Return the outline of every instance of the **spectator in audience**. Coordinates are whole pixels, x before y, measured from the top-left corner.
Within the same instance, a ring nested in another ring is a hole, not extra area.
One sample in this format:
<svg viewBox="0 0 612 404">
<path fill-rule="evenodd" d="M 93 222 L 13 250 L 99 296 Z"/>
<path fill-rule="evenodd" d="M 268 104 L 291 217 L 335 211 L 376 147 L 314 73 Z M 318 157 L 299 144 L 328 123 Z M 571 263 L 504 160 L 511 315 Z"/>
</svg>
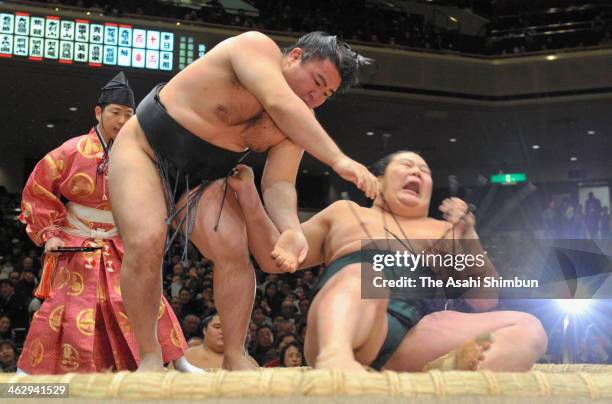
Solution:
<svg viewBox="0 0 612 404">
<path fill-rule="evenodd" d="M 182 306 L 180 298 L 177 296 L 171 298 L 171 306 L 174 312 L 178 314 L 176 315 L 180 318 L 179 319 L 181 318 L 180 313 L 182 309 Z"/>
<path fill-rule="evenodd" d="M 285 280 L 279 284 L 279 293 L 281 300 L 281 307 L 282 305 L 282 301 L 289 296 L 292 292 L 292 288 L 290 284 Z"/>
<path fill-rule="evenodd" d="M 8 279 L 10 274 L 14 269 L 11 261 L 6 259 L 3 255 L 1 258 L 0 256 L 0 279 Z"/>
<path fill-rule="evenodd" d="M 307 317 L 305 317 L 303 321 L 298 325 L 298 333 L 299 339 L 302 344 L 304 343 L 307 329 L 307 325 L 306 321 Z"/>
<path fill-rule="evenodd" d="M 300 314 L 303 318 L 306 318 L 308 313 L 308 310 L 310 306 L 310 302 L 309 299 L 304 298 L 299 302 L 298 306 Z"/>
<path fill-rule="evenodd" d="M 297 309 L 294 303 L 289 299 L 286 299 L 282 302 L 281 307 L 281 315 L 286 319 L 293 319 L 296 315 L 297 313 Z"/>
<path fill-rule="evenodd" d="M 279 367 L 280 365 L 281 353 L 287 344 L 297 342 L 297 336 L 294 334 L 288 333 L 290 334 L 280 334 L 276 341 L 276 346 L 275 348 L 278 354 L 275 358 L 270 361 L 264 364 L 264 367 Z"/>
<path fill-rule="evenodd" d="M 169 296 L 172 298 L 179 297 L 179 294 L 181 290 L 182 290 L 184 286 L 183 281 L 180 276 L 181 275 L 175 275 L 172 277 L 172 281 L 169 288 Z"/>
<path fill-rule="evenodd" d="M 31 270 L 36 274 L 38 271 L 38 269 L 34 267 L 34 262 L 33 258 L 29 257 L 25 257 L 22 261 L 22 266 L 21 271 L 23 272 L 27 270 Z"/>
<path fill-rule="evenodd" d="M 265 315 L 264 312 L 263 308 L 255 306 L 252 312 L 252 322 L 258 327 L 264 325 L 272 326 L 272 322 L 270 318 Z"/>
<path fill-rule="evenodd" d="M 15 282 L 11 279 L 0 280 L 0 314 L 8 315 L 14 328 L 26 328 L 28 324 L 28 315 L 26 303 L 22 296 L 17 295 L 15 292 Z"/>
<path fill-rule="evenodd" d="M 197 316 L 201 315 L 203 308 L 197 304 L 193 298 L 192 292 L 188 288 L 184 287 L 179 291 L 179 300 L 182 306 L 181 311 L 179 315 L 182 318 L 189 314 L 193 314 Z"/>
<path fill-rule="evenodd" d="M 177 262 L 171 266 L 172 270 L 168 273 L 165 279 L 166 284 L 167 283 L 172 282 L 177 277 L 182 280 L 184 279 L 184 268 L 182 263 L 181 262 Z M 174 259 L 174 255 L 173 258 L 171 261 Z"/>
<path fill-rule="evenodd" d="M 28 305 L 33 297 L 33 293 L 37 285 L 37 281 L 36 276 L 37 271 L 32 267 L 23 270 L 20 278 L 17 282 L 15 286 L 15 293 L 21 296 Z"/>
<path fill-rule="evenodd" d="M 278 287 L 277 282 L 270 282 L 266 285 L 264 295 L 264 299 L 268 306 L 270 311 L 269 315 L 273 317 L 280 314 L 280 310 L 283 299 L 278 293 Z"/>
<path fill-rule="evenodd" d="M 607 364 L 612 363 L 612 344 L 610 341 L 610 336 L 603 332 L 604 331 L 595 324 L 591 323 L 587 328 L 579 350 L 579 361 L 582 363 L 586 363 Z"/>
<path fill-rule="evenodd" d="M 187 272 L 185 286 L 186 287 L 196 294 L 201 292 L 203 288 L 203 282 L 199 279 L 198 269 L 196 265 L 191 265 Z"/>
<path fill-rule="evenodd" d="M 302 347 L 296 342 L 290 342 L 281 350 L 280 355 L 280 367 L 298 367 L 306 365 L 304 358 Z"/>
<path fill-rule="evenodd" d="M 185 340 L 189 340 L 193 337 L 199 337 L 201 333 L 199 327 L 200 323 L 200 319 L 196 315 L 192 314 L 187 314 L 184 318 L 182 324 L 183 331 Z"/>
<path fill-rule="evenodd" d="M 308 292 L 312 290 L 316 285 L 316 280 L 311 270 L 306 270 L 303 272 L 302 279 L 302 286 L 306 292 Z"/>
<path fill-rule="evenodd" d="M 17 348 L 14 342 L 10 340 L 4 340 L 0 342 L 0 371 L 4 373 L 15 373 L 17 370 Z"/>
<path fill-rule="evenodd" d="M 13 282 L 13 287 L 21 278 L 21 274 L 18 270 L 14 270 L 9 274 L 9 278 L 7 278 Z"/>
<path fill-rule="evenodd" d="M 248 330 L 246 346 L 248 352 L 254 352 L 256 348 L 257 342 L 257 337 L 256 332 L 258 327 L 252 320 L 249 324 L 249 328 Z"/>
<path fill-rule="evenodd" d="M 558 236 L 557 231 L 556 225 L 557 219 L 557 210 L 555 201 L 551 200 L 548 205 L 546 209 L 542 212 L 542 219 L 544 226 L 546 232 L 548 237 L 554 238 Z"/>
<path fill-rule="evenodd" d="M 276 330 L 279 333 L 295 333 L 296 331 L 295 325 L 294 321 L 284 318 L 283 319 L 279 321 Z"/>
<path fill-rule="evenodd" d="M 219 314 L 215 312 L 205 318 L 202 322 L 201 334 L 203 337 L 203 342 L 201 345 L 192 347 L 187 350 L 185 355 L 189 362 L 203 369 L 210 368 L 222 368 L 224 348 L 223 334 Z M 249 357 L 255 366 L 256 364 L 255 360 Z"/>
<path fill-rule="evenodd" d="M 577 239 L 583 239 L 587 238 L 587 231 L 586 226 L 585 215 L 583 211 L 582 205 L 577 204 L 575 208 L 571 225 L 572 229 L 571 230 L 572 238 Z"/>
<path fill-rule="evenodd" d="M 600 230 L 601 238 L 604 239 L 608 239 L 610 235 L 610 221 L 609 206 L 604 206 L 603 209 L 600 219 Z"/>
<path fill-rule="evenodd" d="M 272 327 L 274 331 L 278 331 L 280 327 L 280 325 L 286 320 L 282 315 L 278 315 L 274 317 Z"/>
<path fill-rule="evenodd" d="M 585 206 L 586 224 L 589 237 L 592 239 L 598 238 L 599 222 L 602 208 L 601 206 L 601 202 L 598 198 L 594 196 L 593 192 L 589 192 L 587 198 L 585 202 Z"/>
<path fill-rule="evenodd" d="M 277 353 L 273 346 L 274 338 L 274 334 L 272 328 L 266 325 L 258 327 L 256 334 L 256 347 L 252 355 L 254 357 L 258 364 L 262 366 L 276 357 Z"/>
<path fill-rule="evenodd" d="M 11 324 L 11 320 L 8 316 L 4 314 L 0 314 L 0 340 L 12 340 Z"/>
</svg>

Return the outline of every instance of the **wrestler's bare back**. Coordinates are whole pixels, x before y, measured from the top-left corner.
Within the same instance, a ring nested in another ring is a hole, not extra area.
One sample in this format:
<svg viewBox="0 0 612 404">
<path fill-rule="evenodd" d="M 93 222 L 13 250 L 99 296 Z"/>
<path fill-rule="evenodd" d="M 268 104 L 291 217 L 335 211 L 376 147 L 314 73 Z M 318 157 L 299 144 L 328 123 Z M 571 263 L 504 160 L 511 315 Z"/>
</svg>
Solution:
<svg viewBox="0 0 612 404">
<path fill-rule="evenodd" d="M 394 239 L 393 235 L 385 231 L 385 227 L 400 239 L 421 240 L 434 240 L 443 236 L 449 226 L 448 222 L 434 219 L 429 217 L 407 218 L 396 216 L 397 224 L 391 214 L 387 212 L 383 213 L 379 207 L 368 208 L 362 207 L 351 201 L 338 201 L 328 207 L 303 225 L 304 232 L 312 248 L 311 242 L 317 239 L 317 236 L 323 236 L 322 243 L 322 255 L 319 260 L 327 264 L 344 255 L 361 249 L 362 241 Z M 381 248 L 385 247 L 386 243 L 379 243 Z M 308 262 L 303 267 L 312 266 Z"/>
<path fill-rule="evenodd" d="M 239 152 L 249 149 L 262 152 L 283 141 L 286 137 L 278 128 L 264 110 L 260 102 L 242 86 L 232 68 L 229 55 L 232 41 L 240 40 L 239 36 L 222 41 L 203 57 L 188 66 L 169 81 L 160 92 L 160 100 L 171 117 L 196 136 L 216 146 L 229 150 Z M 141 147 L 153 158 L 153 154 L 135 117 L 126 124 L 126 131 L 134 134 Z M 281 61 L 279 56 L 279 66 Z"/>
</svg>

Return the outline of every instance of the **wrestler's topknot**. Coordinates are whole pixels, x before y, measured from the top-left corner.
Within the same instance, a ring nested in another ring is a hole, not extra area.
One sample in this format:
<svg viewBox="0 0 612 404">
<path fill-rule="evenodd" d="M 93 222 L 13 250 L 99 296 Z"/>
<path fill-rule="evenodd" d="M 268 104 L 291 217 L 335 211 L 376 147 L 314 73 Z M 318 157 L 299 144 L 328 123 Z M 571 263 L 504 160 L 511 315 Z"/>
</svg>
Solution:
<svg viewBox="0 0 612 404">
<path fill-rule="evenodd" d="M 337 68 L 341 78 L 341 84 L 337 92 L 343 92 L 352 86 L 357 84 L 359 80 L 359 66 L 366 65 L 373 63 L 373 59 L 367 58 L 352 50 L 346 42 L 338 41 L 337 37 L 321 31 L 316 31 L 304 35 L 298 39 L 296 43 L 289 47 L 283 50 L 287 53 L 296 48 L 300 48 L 304 53 L 302 57 L 303 62 L 310 59 L 331 60 Z"/>
</svg>

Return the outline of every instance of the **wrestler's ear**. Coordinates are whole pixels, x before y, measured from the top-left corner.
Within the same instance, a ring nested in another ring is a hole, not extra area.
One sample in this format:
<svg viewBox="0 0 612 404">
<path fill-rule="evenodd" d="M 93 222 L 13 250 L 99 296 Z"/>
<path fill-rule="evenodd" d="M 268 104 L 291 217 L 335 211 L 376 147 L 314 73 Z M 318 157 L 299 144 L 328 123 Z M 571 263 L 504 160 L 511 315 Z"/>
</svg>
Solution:
<svg viewBox="0 0 612 404">
<path fill-rule="evenodd" d="M 300 48 L 293 48 L 287 55 L 287 59 L 291 62 L 301 61 L 302 58 L 304 54 L 304 51 Z"/>
</svg>

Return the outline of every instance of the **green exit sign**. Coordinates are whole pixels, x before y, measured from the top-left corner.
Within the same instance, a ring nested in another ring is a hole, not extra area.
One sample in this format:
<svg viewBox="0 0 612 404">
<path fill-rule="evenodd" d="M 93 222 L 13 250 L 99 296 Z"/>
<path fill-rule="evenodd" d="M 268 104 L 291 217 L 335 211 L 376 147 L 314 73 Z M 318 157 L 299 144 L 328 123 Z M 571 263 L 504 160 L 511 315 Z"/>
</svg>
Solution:
<svg viewBox="0 0 612 404">
<path fill-rule="evenodd" d="M 512 185 L 514 184 L 521 183 L 525 182 L 527 177 L 525 173 L 509 173 L 507 174 L 500 174 L 492 175 L 490 180 L 492 184 Z"/>
</svg>

